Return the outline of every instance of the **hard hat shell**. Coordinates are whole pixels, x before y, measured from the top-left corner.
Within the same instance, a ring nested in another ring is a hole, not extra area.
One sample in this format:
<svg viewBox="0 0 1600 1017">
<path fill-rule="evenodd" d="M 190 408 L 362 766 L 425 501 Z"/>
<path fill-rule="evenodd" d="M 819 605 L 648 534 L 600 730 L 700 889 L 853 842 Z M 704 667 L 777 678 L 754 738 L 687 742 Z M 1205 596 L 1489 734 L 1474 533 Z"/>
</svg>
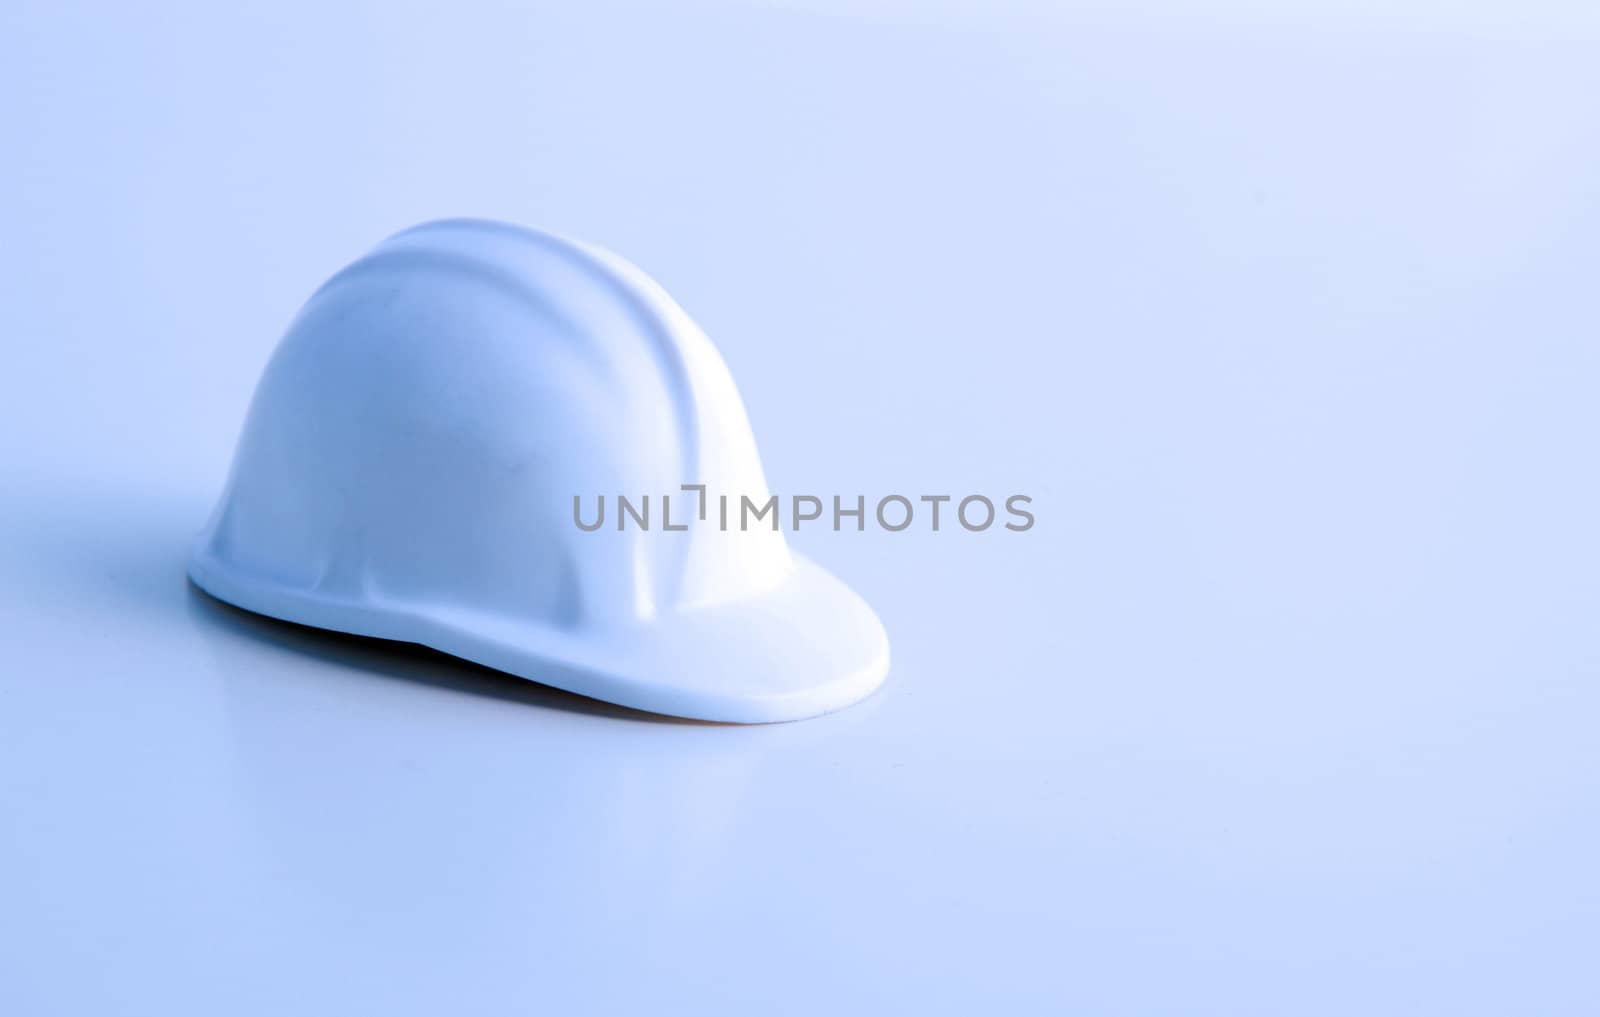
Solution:
<svg viewBox="0 0 1600 1017">
<path fill-rule="evenodd" d="M 216 597 L 261 614 L 343 632 L 414 642 L 537 681 L 638 709 L 709 720 L 755 722 L 797 719 L 838 709 L 871 694 L 888 670 L 888 641 L 873 611 L 841 581 L 789 549 L 780 530 L 720 528 L 715 509 L 703 520 L 682 485 L 704 484 L 708 499 L 767 501 L 768 491 L 742 401 L 720 354 L 656 282 L 611 253 L 540 232 L 487 221 L 455 220 L 425 224 L 394 236 L 331 278 L 307 303 L 272 356 L 254 395 L 225 490 L 191 557 L 189 576 Z M 608 522 L 591 533 L 576 525 L 573 500 L 670 495 L 679 532 Z"/>
</svg>

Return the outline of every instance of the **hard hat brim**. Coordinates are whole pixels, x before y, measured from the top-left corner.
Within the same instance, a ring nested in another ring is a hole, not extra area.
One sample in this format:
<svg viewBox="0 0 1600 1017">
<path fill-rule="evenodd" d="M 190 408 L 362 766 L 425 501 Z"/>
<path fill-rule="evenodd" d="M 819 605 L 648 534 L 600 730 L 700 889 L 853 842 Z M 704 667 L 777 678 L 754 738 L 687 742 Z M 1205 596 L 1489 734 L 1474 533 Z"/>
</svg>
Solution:
<svg viewBox="0 0 1600 1017">
<path fill-rule="evenodd" d="M 201 589 L 223 601 L 263 615 L 332 631 L 416 643 L 530 680 L 619 705 L 660 714 L 719 722 L 758 723 L 798 720 L 838 710 L 869 696 L 884 681 L 889 667 L 888 639 L 875 613 L 846 584 L 802 555 L 793 554 L 794 568 L 776 587 L 736 602 L 677 611 L 628 626 L 584 631 L 558 629 L 512 618 L 431 606 L 426 614 L 411 609 L 354 602 L 288 587 L 236 570 L 201 546 L 190 559 L 189 576 Z"/>
</svg>

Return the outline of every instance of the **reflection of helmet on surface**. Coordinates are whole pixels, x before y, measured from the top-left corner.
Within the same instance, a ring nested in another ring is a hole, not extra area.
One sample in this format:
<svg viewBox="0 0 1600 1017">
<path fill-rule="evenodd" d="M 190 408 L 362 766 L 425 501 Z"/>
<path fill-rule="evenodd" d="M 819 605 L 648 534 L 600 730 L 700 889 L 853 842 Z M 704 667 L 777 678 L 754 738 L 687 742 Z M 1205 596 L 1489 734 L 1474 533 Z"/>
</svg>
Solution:
<svg viewBox="0 0 1600 1017">
<path fill-rule="evenodd" d="M 787 549 L 781 531 L 725 531 L 697 519 L 683 483 L 765 502 L 767 489 L 745 412 L 731 377 L 710 341 L 652 279 L 610 253 L 521 228 L 478 221 L 446 221 L 403 231 L 333 277 L 309 301 L 272 357 L 255 394 L 225 492 L 190 561 L 190 576 L 209 593 L 254 611 L 328 629 L 415 642 L 535 680 L 640 709 L 713 720 L 758 721 L 793 719 L 844 707 L 873 691 L 888 670 L 887 641 L 873 612 L 837 579 Z M 606 527 L 587 533 L 575 524 L 572 499 L 667 494 L 688 532 Z"/>
</svg>

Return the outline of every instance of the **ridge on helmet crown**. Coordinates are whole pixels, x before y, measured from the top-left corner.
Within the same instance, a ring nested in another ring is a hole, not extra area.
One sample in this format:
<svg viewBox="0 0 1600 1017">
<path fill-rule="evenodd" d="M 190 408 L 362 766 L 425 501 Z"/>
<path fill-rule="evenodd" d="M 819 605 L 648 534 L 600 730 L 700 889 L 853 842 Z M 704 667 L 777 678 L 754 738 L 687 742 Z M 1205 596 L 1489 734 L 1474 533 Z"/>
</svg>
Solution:
<svg viewBox="0 0 1600 1017">
<path fill-rule="evenodd" d="M 508 615 L 566 630 L 641 624 L 663 614 L 740 600 L 780 584 L 792 566 L 783 535 L 770 530 L 731 532 L 692 523 L 687 533 L 583 531 L 571 523 L 574 496 L 678 492 L 684 483 L 764 502 L 769 495 L 745 410 L 722 358 L 696 325 L 656 283 L 615 255 L 533 230 L 472 219 L 426 224 L 397 234 L 330 279 L 308 302 L 271 358 L 251 405 L 226 490 L 202 540 L 201 553 L 287 588 L 323 599 L 472 614 Z"/>
</svg>

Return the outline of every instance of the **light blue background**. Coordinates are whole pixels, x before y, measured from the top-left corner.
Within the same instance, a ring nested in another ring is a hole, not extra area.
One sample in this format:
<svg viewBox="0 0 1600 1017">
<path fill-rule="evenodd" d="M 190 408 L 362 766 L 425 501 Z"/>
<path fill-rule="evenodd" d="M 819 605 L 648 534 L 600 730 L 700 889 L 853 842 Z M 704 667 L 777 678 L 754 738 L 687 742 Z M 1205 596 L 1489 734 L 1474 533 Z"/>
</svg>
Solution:
<svg viewBox="0 0 1600 1017">
<path fill-rule="evenodd" d="M 1219 7 L 705 3 L 535 11 L 522 4 L 97 5 L 10 0 L 0 28 L 0 1014 L 952 1013 L 1130 1015 L 1592 1015 L 1600 1011 L 1600 676 L 1597 427 L 1600 423 L 1600 31 L 1577 9 L 1228 4 Z M 323 277 L 393 230 L 444 214 L 504 217 L 607 245 L 654 273 L 718 342 L 743 390 L 775 492 L 1032 494 L 1040 522 L 1031 533 L 801 533 L 795 544 L 860 589 L 888 625 L 896 660 L 885 691 L 857 709 L 795 726 L 723 728 L 652 721 L 432 656 L 286 627 L 219 606 L 185 585 L 185 549 L 217 494 L 254 380 L 288 318 Z"/>
</svg>

